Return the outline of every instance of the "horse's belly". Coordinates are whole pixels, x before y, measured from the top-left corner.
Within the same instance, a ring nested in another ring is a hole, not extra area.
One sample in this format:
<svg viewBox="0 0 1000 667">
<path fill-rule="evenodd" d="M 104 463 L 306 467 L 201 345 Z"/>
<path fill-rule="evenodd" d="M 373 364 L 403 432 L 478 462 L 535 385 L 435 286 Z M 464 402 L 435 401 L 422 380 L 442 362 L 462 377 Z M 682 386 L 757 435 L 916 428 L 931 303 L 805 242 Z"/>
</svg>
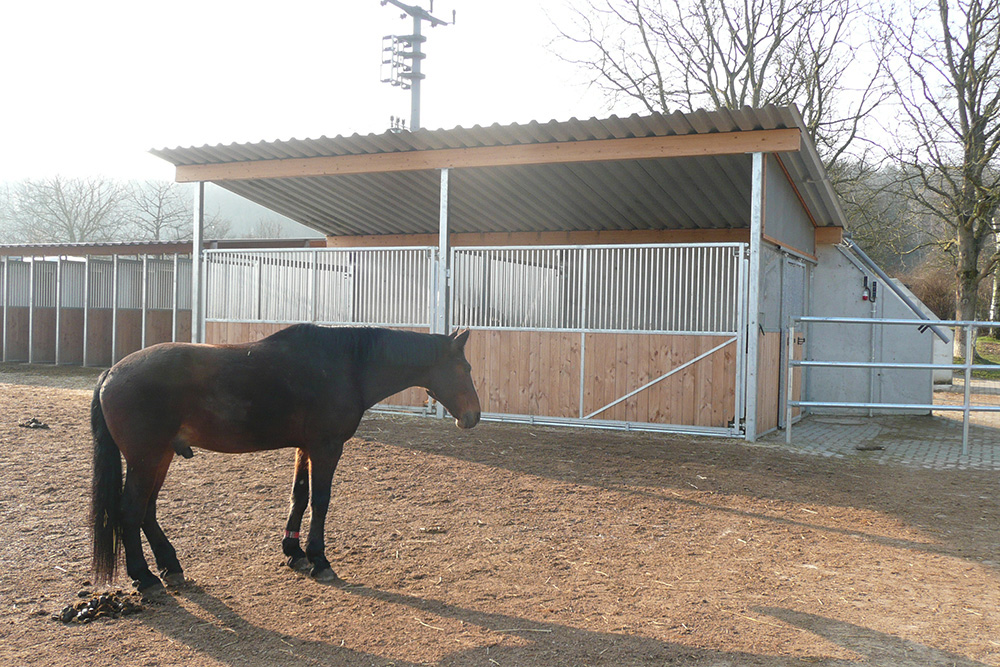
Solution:
<svg viewBox="0 0 1000 667">
<path fill-rule="evenodd" d="M 244 427 L 222 424 L 203 425 L 183 423 L 175 439 L 175 445 L 179 444 L 224 453 L 242 453 L 278 449 L 297 445 L 289 440 L 288 435 L 269 434 L 251 431 Z"/>
</svg>

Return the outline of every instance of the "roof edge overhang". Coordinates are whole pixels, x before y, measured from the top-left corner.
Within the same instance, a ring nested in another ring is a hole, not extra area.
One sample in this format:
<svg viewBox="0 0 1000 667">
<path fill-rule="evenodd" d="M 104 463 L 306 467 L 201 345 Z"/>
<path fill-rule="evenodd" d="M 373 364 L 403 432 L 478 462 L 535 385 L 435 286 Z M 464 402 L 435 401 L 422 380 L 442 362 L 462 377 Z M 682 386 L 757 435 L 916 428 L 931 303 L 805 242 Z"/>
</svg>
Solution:
<svg viewBox="0 0 1000 667">
<path fill-rule="evenodd" d="M 572 141 L 444 149 L 416 150 L 299 158 L 285 158 L 182 165 L 176 166 L 176 181 L 181 182 L 218 182 L 279 178 L 292 178 L 442 169 L 577 163 L 758 153 L 798 152 L 803 144 L 800 128 L 777 129 L 697 134 Z"/>
<path fill-rule="evenodd" d="M 127 256 L 150 255 L 191 254 L 193 246 L 192 240 L 170 241 L 91 242 L 0 244 L 0 257 L 40 257 L 106 255 L 123 255 Z M 212 239 L 204 241 L 203 248 L 208 249 L 308 248 L 326 246 L 325 238 L 280 238 L 278 239 Z"/>
<path fill-rule="evenodd" d="M 455 168 L 455 182 L 463 192 L 448 213 L 454 231 L 481 232 L 664 229 L 740 227 L 749 190 L 748 167 L 739 157 L 760 153 L 777 156 L 815 227 L 846 227 L 846 218 L 824 165 L 796 106 L 759 108 L 687 112 L 530 123 L 345 136 L 153 150 L 153 154 L 174 164 L 178 182 L 211 182 L 330 236 L 437 232 L 440 224 L 438 170 Z M 503 216 L 495 216 L 498 201 L 503 203 Z"/>
</svg>

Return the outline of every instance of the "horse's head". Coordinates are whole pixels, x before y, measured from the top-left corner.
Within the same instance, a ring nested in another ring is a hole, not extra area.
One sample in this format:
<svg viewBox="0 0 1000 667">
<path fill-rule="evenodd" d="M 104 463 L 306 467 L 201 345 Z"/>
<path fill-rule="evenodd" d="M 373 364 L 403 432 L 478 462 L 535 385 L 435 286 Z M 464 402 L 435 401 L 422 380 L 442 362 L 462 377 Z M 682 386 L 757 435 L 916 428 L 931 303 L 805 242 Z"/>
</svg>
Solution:
<svg viewBox="0 0 1000 667">
<path fill-rule="evenodd" d="M 471 377 L 471 366 L 465 358 L 464 349 L 469 336 L 469 330 L 458 333 L 450 335 L 450 344 L 447 351 L 430 370 L 427 391 L 430 397 L 441 403 L 456 420 L 456 426 L 466 429 L 474 427 L 480 420 L 480 401 Z"/>
</svg>

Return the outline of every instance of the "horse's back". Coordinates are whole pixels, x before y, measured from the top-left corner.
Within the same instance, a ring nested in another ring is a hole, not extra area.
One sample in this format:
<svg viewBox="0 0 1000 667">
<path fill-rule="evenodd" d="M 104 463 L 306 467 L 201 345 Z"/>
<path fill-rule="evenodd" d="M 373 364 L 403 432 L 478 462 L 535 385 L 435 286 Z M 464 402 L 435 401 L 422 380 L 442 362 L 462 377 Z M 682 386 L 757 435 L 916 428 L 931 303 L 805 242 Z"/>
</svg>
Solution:
<svg viewBox="0 0 1000 667">
<path fill-rule="evenodd" d="M 181 343 L 162 343 L 129 355 L 111 369 L 100 390 L 100 399 L 111 430 L 125 454 L 130 442 L 156 443 L 164 448 L 176 440 L 186 445 L 227 452 L 241 452 L 301 445 L 306 422 L 315 419 L 315 402 L 322 390 L 312 378 L 317 372 L 288 352 L 290 346 L 265 340 L 260 342 L 235 345 L 212 345 Z"/>
</svg>

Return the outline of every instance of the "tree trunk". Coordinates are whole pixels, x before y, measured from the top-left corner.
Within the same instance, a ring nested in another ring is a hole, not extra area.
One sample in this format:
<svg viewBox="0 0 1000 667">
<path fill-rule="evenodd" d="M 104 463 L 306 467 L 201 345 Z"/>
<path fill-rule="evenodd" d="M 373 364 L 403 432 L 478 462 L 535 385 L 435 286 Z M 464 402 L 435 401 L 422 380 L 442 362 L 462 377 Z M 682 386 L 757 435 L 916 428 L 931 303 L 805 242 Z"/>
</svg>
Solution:
<svg viewBox="0 0 1000 667">
<path fill-rule="evenodd" d="M 958 248 L 956 320 L 976 320 L 979 279 L 978 262 L 979 255 L 972 224 L 963 224 L 958 227 Z M 956 356 L 966 359 L 966 333 L 959 326 L 956 330 L 954 346 Z"/>
</svg>

